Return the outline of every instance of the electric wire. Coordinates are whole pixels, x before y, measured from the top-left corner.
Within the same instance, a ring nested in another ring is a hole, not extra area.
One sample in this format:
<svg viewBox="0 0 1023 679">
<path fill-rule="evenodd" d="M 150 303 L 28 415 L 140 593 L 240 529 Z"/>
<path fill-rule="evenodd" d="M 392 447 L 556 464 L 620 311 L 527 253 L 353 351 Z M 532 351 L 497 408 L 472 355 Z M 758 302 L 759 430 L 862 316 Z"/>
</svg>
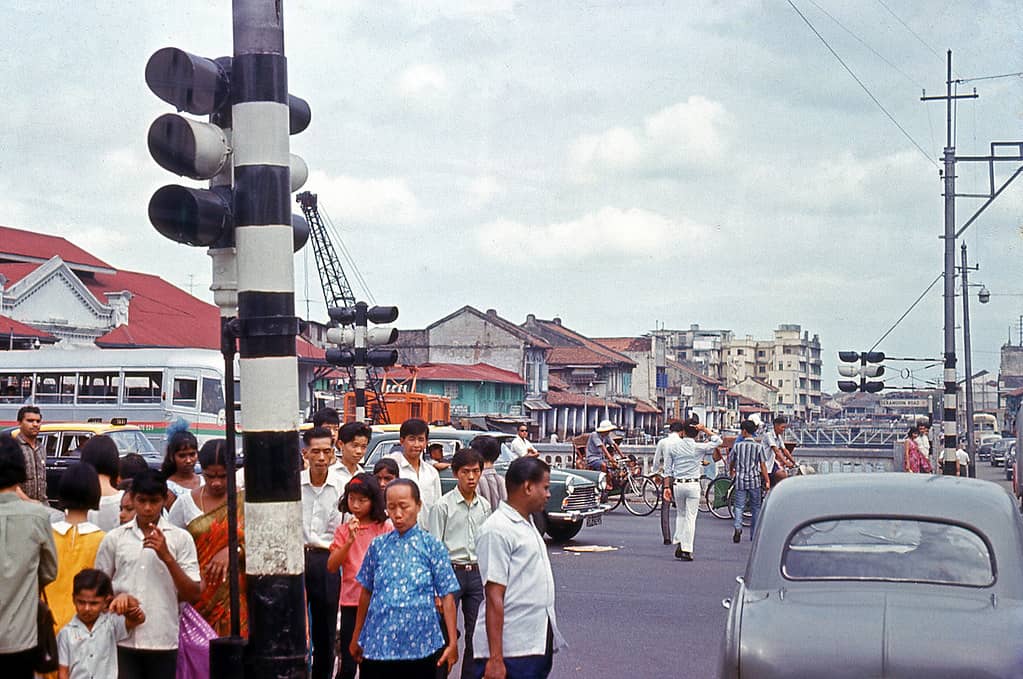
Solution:
<svg viewBox="0 0 1023 679">
<path fill-rule="evenodd" d="M 907 30 L 911 34 L 925 47 L 934 54 L 940 58 L 943 56 L 929 44 L 918 34 L 902 19 L 882 0 L 877 0 L 877 2 Z"/>
<path fill-rule="evenodd" d="M 981 76 L 970 78 L 965 78 L 957 79 L 956 82 L 965 84 L 971 82 L 995 79 L 1014 77 L 1023 78 L 1023 71 L 1017 72 L 988 76 Z"/>
<path fill-rule="evenodd" d="M 899 318 L 874 344 L 868 351 L 874 351 L 880 343 L 890 335 L 896 328 L 912 311 L 934 286 L 940 280 L 945 276 L 942 272 L 934 279 L 920 295 Z"/>
<path fill-rule="evenodd" d="M 940 169 L 940 166 L 905 129 L 873 94 L 834 49 L 792 0 L 787 0 L 788 3 L 844 68 L 877 106 L 922 155 L 936 168 Z"/>
<path fill-rule="evenodd" d="M 329 237 L 336 246 L 345 262 L 344 270 L 352 275 L 355 280 L 362 289 L 371 303 L 376 304 L 376 300 L 368 286 L 368 284 L 357 266 L 353 257 L 341 237 L 338 229 L 330 218 L 325 209 L 320 204 L 319 209 L 326 227 L 329 233 Z"/>
</svg>

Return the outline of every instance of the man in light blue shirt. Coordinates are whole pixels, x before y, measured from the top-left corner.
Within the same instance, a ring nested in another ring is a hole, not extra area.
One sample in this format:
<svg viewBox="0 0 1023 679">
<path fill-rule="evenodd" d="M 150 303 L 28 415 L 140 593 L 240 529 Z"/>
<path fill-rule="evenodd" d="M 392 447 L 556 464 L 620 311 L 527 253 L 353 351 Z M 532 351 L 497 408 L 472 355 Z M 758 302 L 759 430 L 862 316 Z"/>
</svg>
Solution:
<svg viewBox="0 0 1023 679">
<path fill-rule="evenodd" d="M 669 442 L 666 450 L 667 458 L 666 469 L 673 482 L 673 494 L 677 509 L 676 524 L 673 541 L 676 545 L 675 557 L 684 561 L 692 561 L 695 527 L 700 499 L 700 478 L 705 460 L 722 442 L 720 437 L 701 424 L 685 424 L 681 440 Z M 696 438 L 702 432 L 710 438 L 705 442 L 697 442 Z"/>
</svg>

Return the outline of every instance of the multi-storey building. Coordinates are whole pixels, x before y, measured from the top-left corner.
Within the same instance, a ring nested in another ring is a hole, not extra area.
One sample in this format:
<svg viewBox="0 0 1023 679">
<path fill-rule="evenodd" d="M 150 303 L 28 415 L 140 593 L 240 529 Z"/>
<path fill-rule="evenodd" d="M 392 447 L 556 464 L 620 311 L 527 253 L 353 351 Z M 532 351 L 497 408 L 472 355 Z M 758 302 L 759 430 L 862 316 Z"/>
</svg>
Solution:
<svg viewBox="0 0 1023 679">
<path fill-rule="evenodd" d="M 792 324 L 781 324 L 774 332 L 774 339 L 771 343 L 771 361 L 767 368 L 768 382 L 779 389 L 777 403 L 779 411 L 798 419 L 809 420 L 819 417 L 821 412 L 821 356 L 819 336 L 815 334 L 811 339 L 808 332 L 803 332 L 800 325 Z"/>
<path fill-rule="evenodd" d="M 723 349 L 733 340 L 733 332 L 729 330 L 701 329 L 698 324 L 692 324 L 688 330 L 677 330 L 663 329 L 652 331 L 652 335 L 664 338 L 668 357 L 695 367 L 703 373 L 717 380 L 725 380 L 723 368 Z"/>
</svg>

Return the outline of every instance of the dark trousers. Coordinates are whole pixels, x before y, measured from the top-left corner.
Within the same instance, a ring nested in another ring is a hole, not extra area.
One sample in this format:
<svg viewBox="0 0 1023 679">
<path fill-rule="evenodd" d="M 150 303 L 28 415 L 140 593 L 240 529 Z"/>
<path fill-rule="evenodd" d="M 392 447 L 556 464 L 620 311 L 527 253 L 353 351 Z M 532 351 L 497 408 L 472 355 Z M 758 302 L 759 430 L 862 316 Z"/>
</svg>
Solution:
<svg viewBox="0 0 1023 679">
<path fill-rule="evenodd" d="M 0 665 L 3 669 L 3 675 L 12 679 L 33 679 L 34 675 L 34 666 L 36 655 L 36 649 L 34 648 L 28 650 L 19 652 L 0 654 Z"/>
<path fill-rule="evenodd" d="M 670 543 L 672 536 L 670 517 L 671 501 L 664 497 L 664 492 L 667 485 L 662 481 L 660 492 L 661 492 L 660 515 L 660 523 L 663 540 L 667 543 Z"/>
<path fill-rule="evenodd" d="M 553 629 L 548 621 L 545 653 L 541 655 L 536 655 L 509 657 L 503 658 L 506 674 L 506 679 L 546 679 L 552 670 L 553 660 Z M 483 679 L 486 667 L 487 659 L 474 660 L 474 668 L 473 679 Z"/>
<path fill-rule="evenodd" d="M 954 476 L 956 475 L 956 462 L 942 461 L 942 469 L 943 475 Z"/>
<path fill-rule="evenodd" d="M 331 679 L 334 662 L 340 587 L 340 573 L 328 573 L 326 565 L 329 554 L 328 549 L 315 549 L 307 548 L 305 554 L 305 575 L 306 595 L 310 618 L 310 635 L 312 646 L 312 664 L 311 679 Z"/>
<path fill-rule="evenodd" d="M 360 666 L 360 679 L 434 679 L 437 663 L 443 649 L 439 649 L 429 657 L 412 660 L 392 660 L 388 661 L 380 660 L 364 659 Z"/>
<path fill-rule="evenodd" d="M 461 675 L 462 679 L 472 679 L 474 676 L 472 659 L 473 635 L 479 610 L 484 600 L 484 588 L 478 567 L 474 565 L 473 570 L 466 570 L 455 568 L 455 574 L 460 586 L 460 590 L 454 594 L 456 611 L 461 603 L 464 628 L 464 648 Z"/>
<path fill-rule="evenodd" d="M 118 646 L 117 650 L 118 672 L 118 679 L 175 679 L 176 673 L 178 650 L 143 650 L 127 648 Z"/>
<path fill-rule="evenodd" d="M 341 625 L 340 632 L 341 662 L 336 679 L 355 679 L 358 666 L 351 654 L 349 649 L 353 634 L 357 611 L 357 606 L 341 605 L 340 610 Z"/>
</svg>

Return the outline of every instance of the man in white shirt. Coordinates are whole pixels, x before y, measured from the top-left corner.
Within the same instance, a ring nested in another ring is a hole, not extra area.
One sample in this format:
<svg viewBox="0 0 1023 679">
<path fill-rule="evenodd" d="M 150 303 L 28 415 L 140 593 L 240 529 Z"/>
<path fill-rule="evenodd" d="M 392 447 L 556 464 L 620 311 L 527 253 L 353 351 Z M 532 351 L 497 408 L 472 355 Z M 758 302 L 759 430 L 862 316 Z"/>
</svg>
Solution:
<svg viewBox="0 0 1023 679">
<path fill-rule="evenodd" d="M 677 443 L 671 442 L 666 449 L 668 474 L 673 482 L 672 487 L 677 509 L 675 533 L 672 540 L 676 544 L 675 557 L 684 561 L 693 561 L 693 548 L 701 487 L 700 480 L 706 456 L 712 455 L 714 450 L 722 443 L 721 438 L 701 424 L 685 424 L 683 431 L 683 436 Z M 696 437 L 702 432 L 708 436 L 709 440 L 705 442 L 696 442 Z"/>
<path fill-rule="evenodd" d="M 128 638 L 118 644 L 119 677 L 143 679 L 174 679 L 176 671 L 179 627 L 179 601 L 196 602 L 201 594 L 200 574 L 195 546 L 190 533 L 169 523 L 162 515 L 167 493 L 166 482 L 158 471 L 148 470 L 133 479 L 132 493 L 136 516 L 134 520 L 108 532 L 99 545 L 94 566 L 111 577 L 115 594 L 126 593 L 136 598 L 147 616 L 145 622 L 132 630 Z"/>
<path fill-rule="evenodd" d="M 524 424 L 520 424 L 517 429 L 517 436 L 510 444 L 511 451 L 514 455 L 513 459 L 517 459 L 528 455 L 535 456 L 539 455 L 538 451 L 532 446 L 528 439 L 528 426 Z"/>
<path fill-rule="evenodd" d="M 344 489 L 337 475 L 329 470 L 335 456 L 331 431 L 321 427 L 314 427 L 303 434 L 303 456 L 308 466 L 300 475 L 303 517 L 303 531 L 305 546 L 305 576 L 306 596 L 310 613 L 310 639 L 312 643 L 312 671 L 310 676 L 314 679 L 331 679 L 333 669 L 340 587 L 340 574 L 327 571 L 329 547 L 333 541 L 335 530 L 342 520 L 338 504 Z"/>
<path fill-rule="evenodd" d="M 477 618 L 473 644 L 477 676 L 504 676 L 508 679 L 548 677 L 552 667 L 552 654 L 565 645 L 557 626 L 555 611 L 555 585 L 545 543 L 530 518 L 531 513 L 542 511 L 550 494 L 550 467 L 539 458 L 525 457 L 511 462 L 505 476 L 508 497 L 483 525 L 477 544 L 481 578 L 485 589 L 485 615 Z"/>
<path fill-rule="evenodd" d="M 399 441 L 403 451 L 388 456 L 397 462 L 399 470 L 399 477 L 413 480 L 419 488 L 422 506 L 419 516 L 420 526 L 429 526 L 429 512 L 440 499 L 442 493 L 439 475 L 434 466 L 424 460 L 423 455 L 428 443 L 429 427 L 425 421 L 417 418 L 411 418 L 403 422 L 399 430 Z"/>
<path fill-rule="evenodd" d="M 772 477 L 772 482 L 776 484 L 787 477 L 787 469 L 795 466 L 795 460 L 790 454 L 784 442 L 784 432 L 787 427 L 787 418 L 779 414 L 773 420 L 773 427 L 764 433 L 762 442 L 769 451 L 767 463 L 768 470 Z"/>
</svg>

